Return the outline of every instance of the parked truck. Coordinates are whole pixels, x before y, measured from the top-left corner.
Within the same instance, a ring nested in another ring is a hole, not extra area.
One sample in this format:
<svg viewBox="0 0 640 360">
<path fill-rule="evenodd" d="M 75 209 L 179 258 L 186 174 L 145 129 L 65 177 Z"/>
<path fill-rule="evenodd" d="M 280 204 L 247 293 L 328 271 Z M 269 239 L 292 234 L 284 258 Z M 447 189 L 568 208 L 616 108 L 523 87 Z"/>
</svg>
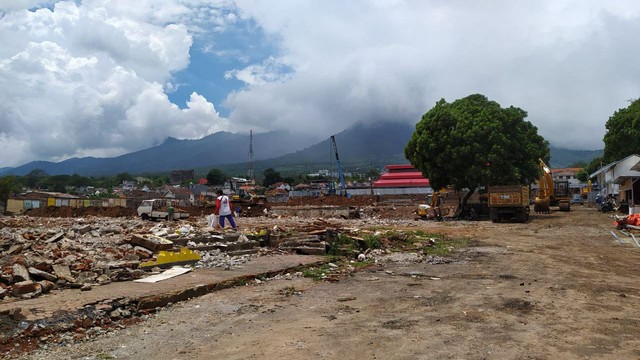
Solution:
<svg viewBox="0 0 640 360">
<path fill-rule="evenodd" d="M 529 219 L 530 204 L 529 187 L 516 185 L 514 186 L 488 186 L 488 204 L 490 215 L 492 222 L 499 222 L 503 220 L 508 220 L 513 219 L 518 222 L 525 222 Z"/>
<path fill-rule="evenodd" d="M 144 200 L 137 210 L 138 215 L 144 220 L 153 220 L 162 219 L 169 220 L 171 217 L 173 221 L 189 217 L 189 213 L 180 211 L 174 208 L 171 200 L 161 199 L 151 199 L 149 200 Z"/>
</svg>

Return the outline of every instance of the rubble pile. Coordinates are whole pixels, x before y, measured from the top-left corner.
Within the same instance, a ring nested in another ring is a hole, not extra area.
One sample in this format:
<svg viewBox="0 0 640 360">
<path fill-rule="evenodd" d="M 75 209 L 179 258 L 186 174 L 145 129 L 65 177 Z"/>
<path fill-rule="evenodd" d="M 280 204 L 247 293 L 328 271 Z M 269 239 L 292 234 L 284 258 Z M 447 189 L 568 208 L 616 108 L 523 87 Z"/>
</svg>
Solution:
<svg viewBox="0 0 640 360">
<path fill-rule="evenodd" d="M 127 281 L 140 278 L 148 274 L 148 270 L 159 270 L 140 266 L 155 259 L 160 251 L 178 251 L 185 246 L 195 250 L 202 250 L 202 260 L 197 267 L 222 267 L 226 268 L 247 262 L 260 244 L 259 239 L 239 234 L 221 234 L 210 228 L 194 226 L 187 223 L 175 222 L 154 223 L 137 219 L 116 219 L 105 217 L 71 218 L 54 218 L 22 216 L 3 218 L 0 222 L 0 300 L 11 298 L 30 298 L 44 294 L 54 289 L 75 288 L 88 291 L 93 287 L 117 281 Z"/>
<path fill-rule="evenodd" d="M 380 201 L 380 197 L 376 196 L 360 196 L 348 198 L 343 196 L 333 195 L 328 196 L 308 197 L 293 197 L 288 200 L 286 204 L 288 206 L 318 206 L 323 205 L 346 206 L 370 206 L 375 205 L 376 202 Z"/>
<path fill-rule="evenodd" d="M 92 206 L 86 207 L 76 207 L 62 206 L 58 207 L 52 206 L 38 208 L 27 210 L 25 214 L 34 217 L 79 217 L 98 216 L 115 218 L 113 217 L 137 217 L 136 209 L 119 206 L 107 207 Z"/>
<path fill-rule="evenodd" d="M 90 290 L 92 286 L 118 281 L 129 280 L 141 277 L 145 272 L 136 268 L 141 259 L 151 258 L 152 254 L 146 249 L 128 244 L 125 235 L 142 227 L 141 221 L 115 221 L 105 218 L 97 218 L 90 221 L 83 219 L 67 219 L 55 222 L 42 218 L 21 217 L 3 220 L 0 232 L 0 299 L 9 296 L 24 298 L 30 298 L 50 291 L 55 288 L 79 288 L 83 290 Z"/>
</svg>

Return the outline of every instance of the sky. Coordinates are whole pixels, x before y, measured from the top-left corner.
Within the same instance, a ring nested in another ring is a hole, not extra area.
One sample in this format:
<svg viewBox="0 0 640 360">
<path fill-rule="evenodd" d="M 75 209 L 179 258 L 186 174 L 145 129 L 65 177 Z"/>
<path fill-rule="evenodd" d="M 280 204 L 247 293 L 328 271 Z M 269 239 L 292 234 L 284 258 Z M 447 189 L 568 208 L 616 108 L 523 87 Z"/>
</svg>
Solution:
<svg viewBox="0 0 640 360">
<path fill-rule="evenodd" d="M 572 149 L 602 149 L 606 120 L 640 94 L 640 2 L 628 0 L 447 1 L 415 0 L 224 0 L 216 1 L 194 0 L 0 0 L 0 167 L 17 166 L 35 160 L 60 161 L 75 156 L 111 157 L 158 145 L 168 137 L 193 140 L 220 131 L 239 132 L 281 130 L 316 135 L 319 141 L 356 123 L 394 121 L 414 124 L 442 98 L 450 102 L 478 92 L 506 107 L 515 106 L 526 110 L 529 120 L 552 145 Z"/>
</svg>

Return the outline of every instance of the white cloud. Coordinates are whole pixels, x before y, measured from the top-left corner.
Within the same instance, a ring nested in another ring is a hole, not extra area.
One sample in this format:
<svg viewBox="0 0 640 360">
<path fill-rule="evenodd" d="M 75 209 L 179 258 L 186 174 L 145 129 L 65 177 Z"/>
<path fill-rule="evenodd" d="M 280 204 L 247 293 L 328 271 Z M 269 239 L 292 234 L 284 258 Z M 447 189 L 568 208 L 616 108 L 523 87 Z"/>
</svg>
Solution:
<svg viewBox="0 0 640 360">
<path fill-rule="evenodd" d="M 7 11 L 12 11 L 20 9 L 29 9 L 38 7 L 50 5 L 60 0 L 0 0 L 0 13 Z"/>
<path fill-rule="evenodd" d="M 111 156 L 153 146 L 168 136 L 193 139 L 222 129 L 288 129 L 324 135 L 337 132 L 357 121 L 399 120 L 414 123 L 441 98 L 451 101 L 473 93 L 482 93 L 506 107 L 512 105 L 525 109 L 542 134 L 555 144 L 578 148 L 600 148 L 606 119 L 639 93 L 640 53 L 633 46 L 640 34 L 640 4 L 634 1 L 558 0 L 519 2 L 500 0 L 491 2 L 375 0 L 349 1 L 164 0 L 0 1 L 0 142 L 7 151 L 0 153 L 1 166 L 16 165 L 33 160 L 58 160 L 77 155 Z M 221 117 L 212 103 L 194 91 L 186 104 L 172 104 L 167 95 L 186 83 L 175 75 L 188 69 L 194 40 L 203 54 L 241 61 L 242 67 L 226 72 L 226 77 L 240 80 L 246 86 L 229 94 L 224 103 L 231 111 L 229 120 Z M 276 43 L 278 52 L 258 63 L 251 61 L 266 48 L 253 49 L 255 39 Z M 233 33 L 232 41 L 248 42 L 234 48 L 222 37 L 227 32 Z M 27 11 L 39 6 L 49 6 L 35 11 Z"/>
<path fill-rule="evenodd" d="M 18 10 L 7 13 L 0 21 L 0 38 L 9 40 L 0 48 L 0 140 L 6 150 L 0 154 L 0 164 L 18 165 L 31 160 L 60 160 L 74 156 L 113 156 L 155 145 L 169 136 L 180 138 L 199 138 L 211 132 L 227 129 L 227 120 L 220 117 L 212 104 L 194 92 L 183 110 L 170 102 L 165 92 L 176 90 L 174 85 L 163 88 L 163 84 L 171 84 L 173 73 L 185 69 L 189 63 L 189 50 L 193 41 L 187 25 L 173 21 L 185 17 L 188 10 L 181 4 L 164 7 L 157 1 L 137 2 L 88 0 L 79 5 L 72 2 L 58 2 L 53 10 L 41 9 L 36 11 Z"/>
<path fill-rule="evenodd" d="M 269 34 L 281 38 L 282 54 L 275 61 L 293 70 L 285 81 L 272 81 L 259 76 L 260 63 L 227 73 L 247 83 L 246 89 L 231 93 L 225 104 L 232 108 L 231 120 L 267 127 L 270 121 L 276 126 L 326 134 L 339 131 L 355 121 L 400 120 L 415 122 L 442 97 L 451 101 L 473 93 L 482 93 L 504 106 L 518 106 L 529 112 L 529 119 L 552 144 L 577 148 L 601 148 L 605 122 L 614 111 L 627 105 L 626 99 L 638 97 L 640 86 L 637 82 L 640 53 L 633 46 L 640 33 L 640 4 L 633 1 L 558 1 L 516 2 L 506 0 L 489 2 L 453 1 L 287 1 L 269 2 L 250 0 L 237 0 L 244 16 L 252 17 Z"/>
</svg>

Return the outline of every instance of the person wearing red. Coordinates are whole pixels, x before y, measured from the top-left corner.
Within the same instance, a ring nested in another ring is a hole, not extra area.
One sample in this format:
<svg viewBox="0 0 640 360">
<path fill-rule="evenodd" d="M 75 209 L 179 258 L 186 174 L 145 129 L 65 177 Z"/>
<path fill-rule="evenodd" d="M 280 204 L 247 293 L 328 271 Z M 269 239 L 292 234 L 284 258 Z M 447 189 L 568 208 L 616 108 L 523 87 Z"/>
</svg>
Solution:
<svg viewBox="0 0 640 360">
<path fill-rule="evenodd" d="M 231 208 L 232 210 L 232 205 L 227 195 L 223 195 L 222 190 L 218 190 L 217 193 L 218 197 L 217 197 L 215 202 L 216 208 L 215 212 L 219 219 L 219 224 L 221 228 L 224 228 L 224 223 L 225 217 L 229 222 L 230 226 L 235 230 L 237 230 L 237 227 L 233 218 Z"/>
</svg>

